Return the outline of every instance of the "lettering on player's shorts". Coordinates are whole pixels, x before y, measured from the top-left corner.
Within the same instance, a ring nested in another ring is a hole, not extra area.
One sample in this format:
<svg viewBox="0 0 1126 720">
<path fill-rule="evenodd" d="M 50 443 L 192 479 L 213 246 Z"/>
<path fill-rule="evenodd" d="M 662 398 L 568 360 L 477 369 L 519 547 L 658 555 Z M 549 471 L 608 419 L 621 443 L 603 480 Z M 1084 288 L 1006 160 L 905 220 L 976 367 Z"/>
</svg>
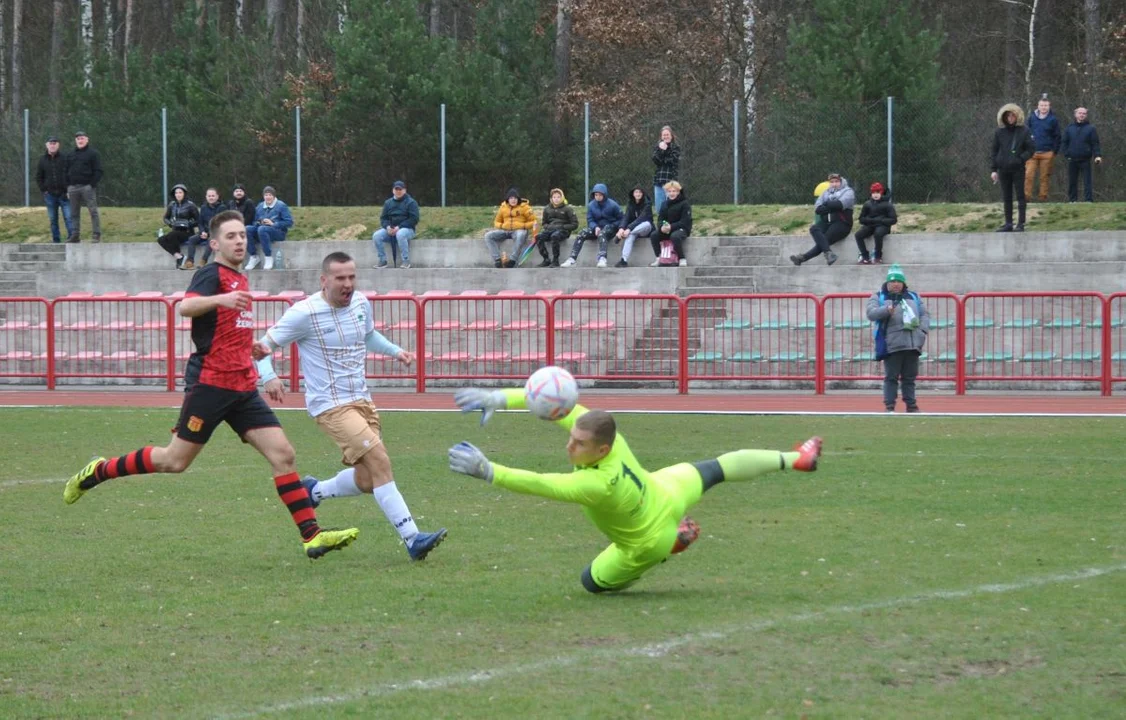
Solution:
<svg viewBox="0 0 1126 720">
<path fill-rule="evenodd" d="M 202 429 L 204 422 L 202 418 L 193 415 L 189 419 L 187 425 L 188 430 L 192 432 L 198 432 Z"/>
</svg>

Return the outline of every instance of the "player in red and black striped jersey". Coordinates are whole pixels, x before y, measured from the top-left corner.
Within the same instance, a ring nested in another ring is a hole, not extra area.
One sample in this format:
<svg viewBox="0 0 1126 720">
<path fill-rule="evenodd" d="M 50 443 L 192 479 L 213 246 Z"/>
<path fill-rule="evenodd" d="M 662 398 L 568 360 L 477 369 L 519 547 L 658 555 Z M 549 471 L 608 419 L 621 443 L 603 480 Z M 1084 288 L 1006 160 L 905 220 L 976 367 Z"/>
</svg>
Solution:
<svg viewBox="0 0 1126 720">
<path fill-rule="evenodd" d="M 318 525 L 313 505 L 295 467 L 295 453 L 276 416 L 257 390 L 257 373 L 252 357 L 254 322 L 248 278 L 238 270 L 246 256 L 246 230 L 240 212 L 226 211 L 215 215 L 210 226 L 210 244 L 216 260 L 196 272 L 178 310 L 181 316 L 192 318 L 192 338 L 197 350 L 190 356 L 185 373 L 186 393 L 172 442 L 165 447 L 149 446 L 114 459 L 96 458 L 69 480 L 64 491 L 64 501 L 71 505 L 89 490 L 107 480 L 121 476 L 154 473 L 180 473 L 189 467 L 219 424 L 225 422 L 245 441 L 265 456 L 273 471 L 276 490 L 300 530 L 306 555 L 315 559 L 330 551 L 343 548 L 354 540 L 359 530 L 322 530 Z"/>
</svg>

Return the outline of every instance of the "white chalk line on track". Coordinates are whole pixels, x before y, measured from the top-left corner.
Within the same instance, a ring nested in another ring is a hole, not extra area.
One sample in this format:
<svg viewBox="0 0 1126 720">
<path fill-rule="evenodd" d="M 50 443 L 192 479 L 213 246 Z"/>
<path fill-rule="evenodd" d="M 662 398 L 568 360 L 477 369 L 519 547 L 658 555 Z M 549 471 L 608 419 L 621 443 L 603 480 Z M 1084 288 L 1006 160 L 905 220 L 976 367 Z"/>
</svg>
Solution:
<svg viewBox="0 0 1126 720">
<path fill-rule="evenodd" d="M 854 605 L 839 605 L 821 610 L 794 614 L 780 618 L 764 620 L 731 628 L 687 634 L 654 644 L 599 649 L 519 664 L 377 685 L 340 694 L 308 697 L 293 701 L 258 707 L 250 711 L 226 713 L 215 716 L 216 720 L 241 720 L 296 710 L 310 709 L 381 697 L 411 690 L 440 690 L 481 684 L 513 677 L 536 675 L 543 671 L 571 667 L 590 660 L 609 660 L 636 657 L 656 658 L 664 656 L 679 648 L 723 641 L 737 635 L 758 633 L 781 626 L 817 621 L 835 616 L 891 609 L 939 601 L 958 600 L 982 595 L 1001 594 L 1045 586 L 1093 579 L 1126 571 L 1126 564 L 1099 568 L 1090 568 L 1059 574 L 1029 578 L 1009 583 L 985 584 L 963 589 L 939 590 Z"/>
</svg>

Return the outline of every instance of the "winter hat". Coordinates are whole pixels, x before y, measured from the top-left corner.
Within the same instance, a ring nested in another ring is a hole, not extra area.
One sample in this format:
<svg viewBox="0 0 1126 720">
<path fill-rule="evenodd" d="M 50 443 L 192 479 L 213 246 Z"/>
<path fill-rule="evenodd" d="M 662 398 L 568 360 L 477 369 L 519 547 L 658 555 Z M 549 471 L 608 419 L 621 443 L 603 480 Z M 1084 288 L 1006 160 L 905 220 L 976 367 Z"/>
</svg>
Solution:
<svg viewBox="0 0 1126 720">
<path fill-rule="evenodd" d="M 823 181 L 817 185 L 814 190 L 814 197 L 820 197 L 830 186 L 828 181 Z"/>
<path fill-rule="evenodd" d="M 397 180 L 393 183 L 392 188 L 395 189 L 397 188 L 406 189 L 406 186 L 404 182 L 400 180 Z"/>
<path fill-rule="evenodd" d="M 245 193 L 246 189 L 244 184 L 240 183 L 236 183 L 233 187 L 232 189 L 232 193 L 237 190 L 241 190 Z"/>
<path fill-rule="evenodd" d="M 75 132 L 75 137 L 88 137 L 86 132 L 83 130 L 79 130 Z"/>
<path fill-rule="evenodd" d="M 174 196 L 177 189 L 183 190 L 186 199 L 188 193 L 188 189 L 186 185 L 181 183 L 177 183 L 171 188 L 170 193 L 171 196 Z"/>
<path fill-rule="evenodd" d="M 871 184 L 870 189 L 871 194 L 878 193 L 883 194 L 885 190 L 884 186 L 878 181 Z"/>
<path fill-rule="evenodd" d="M 893 264 L 889 269 L 886 276 L 886 282 L 890 282 L 897 281 L 906 284 L 906 278 L 904 272 L 899 264 Z"/>
<path fill-rule="evenodd" d="M 507 191 L 505 195 L 505 200 L 515 197 L 520 200 L 520 194 L 518 188 L 514 187 L 510 187 Z"/>
</svg>

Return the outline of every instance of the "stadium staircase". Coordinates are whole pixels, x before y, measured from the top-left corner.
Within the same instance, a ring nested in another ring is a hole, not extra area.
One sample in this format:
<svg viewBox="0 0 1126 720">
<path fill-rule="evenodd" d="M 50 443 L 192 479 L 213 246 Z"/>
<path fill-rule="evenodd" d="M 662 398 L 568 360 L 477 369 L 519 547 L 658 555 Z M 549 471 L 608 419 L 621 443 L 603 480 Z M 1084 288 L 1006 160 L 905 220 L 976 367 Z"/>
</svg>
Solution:
<svg viewBox="0 0 1126 720">
<path fill-rule="evenodd" d="M 66 244 L 51 244 L 20 244 L 13 251 L 0 255 L 0 297 L 23 296 L 34 296 L 37 291 L 37 276 L 41 273 L 67 273 Z"/>
</svg>

